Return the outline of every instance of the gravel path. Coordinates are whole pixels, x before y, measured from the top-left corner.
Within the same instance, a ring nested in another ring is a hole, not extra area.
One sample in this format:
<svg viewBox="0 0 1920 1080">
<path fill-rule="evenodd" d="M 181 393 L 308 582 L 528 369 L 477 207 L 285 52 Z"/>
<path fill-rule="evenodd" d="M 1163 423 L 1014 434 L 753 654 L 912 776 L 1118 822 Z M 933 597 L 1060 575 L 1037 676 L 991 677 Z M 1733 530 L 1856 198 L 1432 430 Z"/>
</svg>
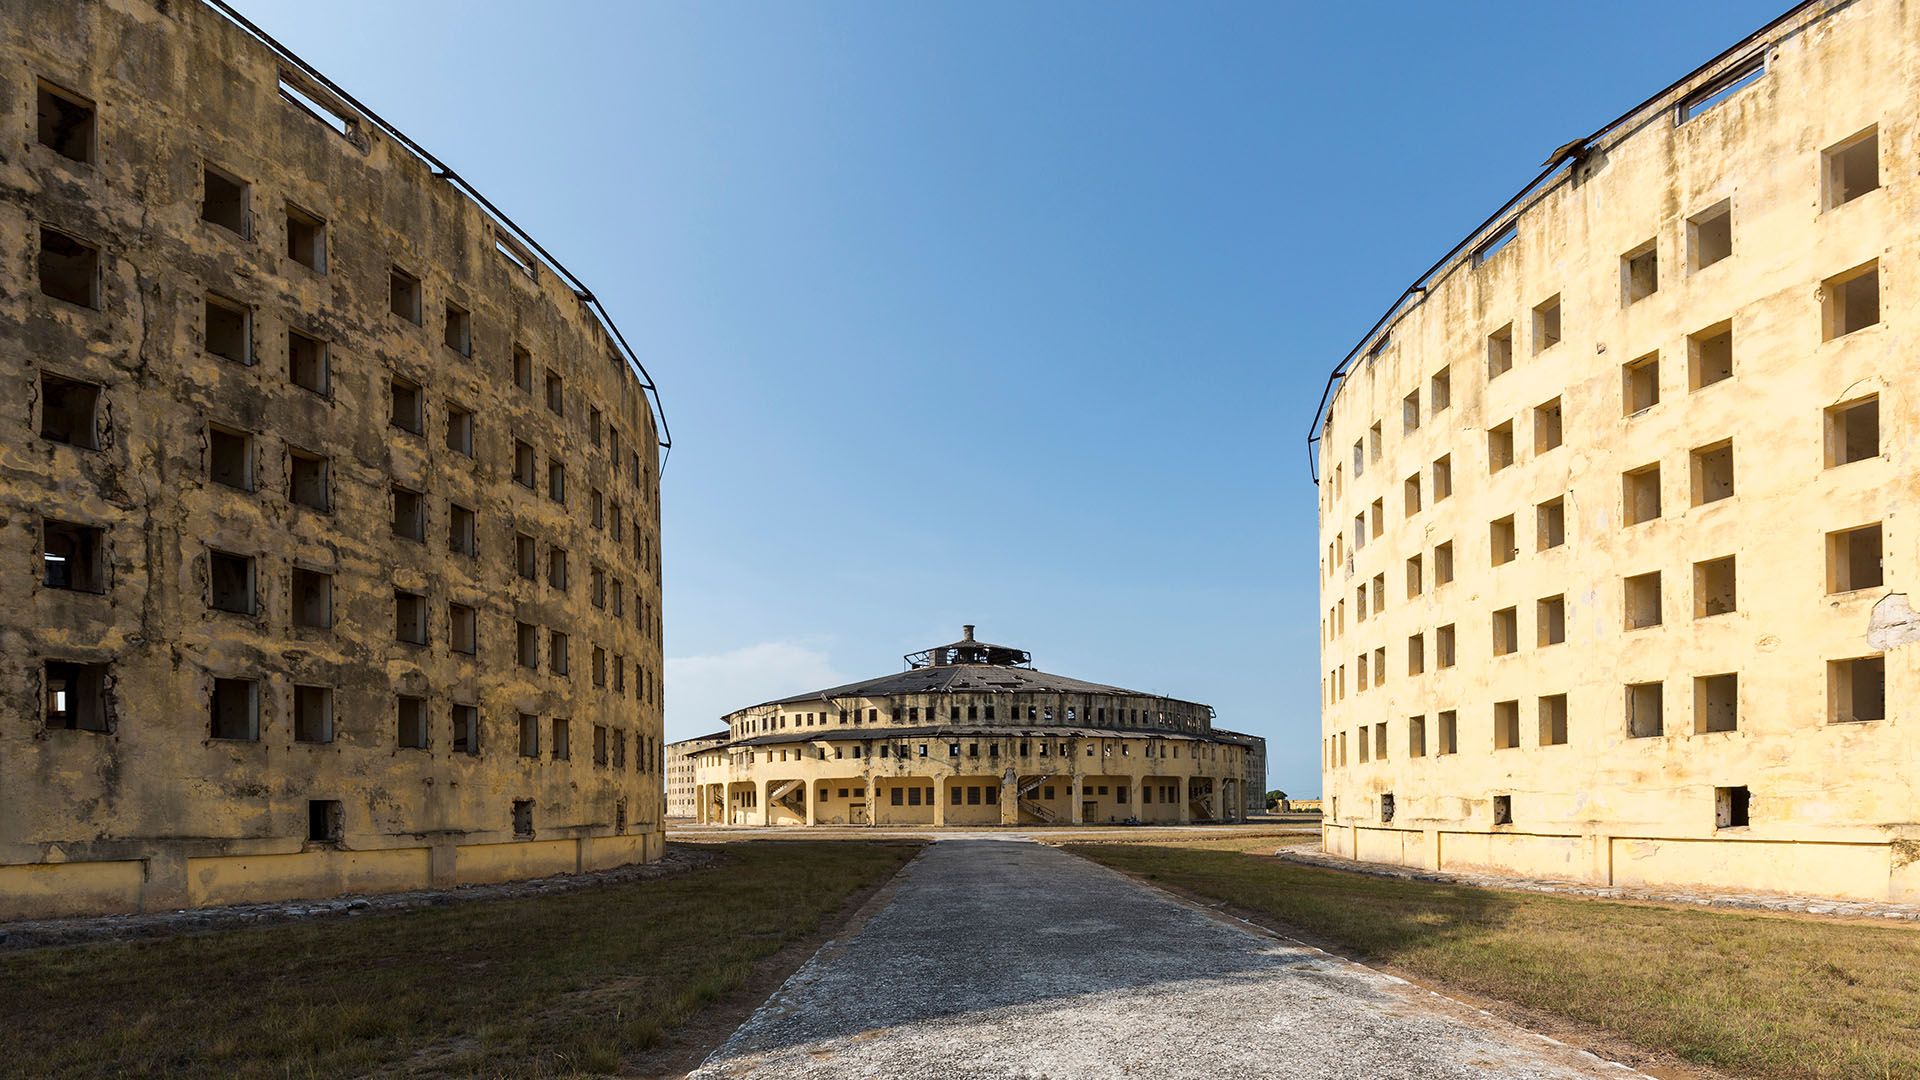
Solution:
<svg viewBox="0 0 1920 1080">
<path fill-rule="evenodd" d="M 934 842 L 882 893 L 875 913 L 821 949 L 694 1073 L 694 1077 L 1016 1077 L 1028 1080 L 1133 1076 L 1146 1078 L 1293 1077 L 1311 1078 L 1634 1077 L 1637 1073 L 1523 1031 L 1409 984 L 1227 919 L 1054 848 L 1017 840 L 965 839 Z"/>
</svg>

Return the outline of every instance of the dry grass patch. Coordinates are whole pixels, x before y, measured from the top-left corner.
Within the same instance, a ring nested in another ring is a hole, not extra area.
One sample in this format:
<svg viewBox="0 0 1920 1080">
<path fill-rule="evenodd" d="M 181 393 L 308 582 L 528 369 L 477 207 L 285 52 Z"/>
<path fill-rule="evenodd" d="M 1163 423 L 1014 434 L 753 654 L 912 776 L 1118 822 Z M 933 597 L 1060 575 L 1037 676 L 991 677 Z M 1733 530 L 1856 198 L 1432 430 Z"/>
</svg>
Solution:
<svg viewBox="0 0 1920 1080">
<path fill-rule="evenodd" d="M 1108 865 L 1236 906 L 1357 954 L 1429 981 L 1588 1025 L 1641 1047 L 1735 1072 L 1766 1077 L 1920 1077 L 1920 933 L 1912 929 L 1764 915 L 1701 911 L 1413 882 L 1307 867 L 1212 847 L 1070 844 L 1069 850 Z"/>
<path fill-rule="evenodd" d="M 29 1061 L 40 1076 L 335 1076 L 382 1072 L 542 1076 L 613 1071 L 629 1056 L 654 1048 L 703 1007 L 739 987 L 768 956 L 812 933 L 855 894 L 890 877 L 918 848 L 841 843 L 726 844 L 713 865 L 674 876 L 527 899 L 501 900 L 150 941 L 91 944 L 0 955 L 0 1014 L 7 1017 L 8 1069 Z"/>
</svg>

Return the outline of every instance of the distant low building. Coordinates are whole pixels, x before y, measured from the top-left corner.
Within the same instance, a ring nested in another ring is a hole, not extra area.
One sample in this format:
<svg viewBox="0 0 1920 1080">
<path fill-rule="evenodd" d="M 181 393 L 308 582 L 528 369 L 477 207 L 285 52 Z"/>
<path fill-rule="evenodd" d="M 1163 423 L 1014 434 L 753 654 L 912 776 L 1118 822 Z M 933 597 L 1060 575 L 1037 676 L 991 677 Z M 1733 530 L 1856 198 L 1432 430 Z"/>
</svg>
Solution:
<svg viewBox="0 0 1920 1080">
<path fill-rule="evenodd" d="M 907 656 L 907 671 L 752 706 L 727 715 L 729 741 L 694 751 L 696 819 L 704 823 L 764 825 L 992 825 L 1232 821 L 1245 820 L 1246 736 L 1228 736 L 1212 728 L 1212 709 L 1205 705 L 1035 671 L 1027 651 L 977 641 L 968 625 L 961 641 Z"/>
<path fill-rule="evenodd" d="M 1242 784 L 1245 796 L 1245 809 L 1251 813 L 1264 812 L 1267 787 L 1265 741 L 1262 737 L 1215 728 L 1214 734 L 1228 742 L 1241 746 L 1244 750 Z"/>
<path fill-rule="evenodd" d="M 664 770 L 666 790 L 666 817 L 671 818 L 694 818 L 697 811 L 694 755 L 702 750 L 726 744 L 730 736 L 725 730 L 713 734 L 667 744 Z"/>
</svg>

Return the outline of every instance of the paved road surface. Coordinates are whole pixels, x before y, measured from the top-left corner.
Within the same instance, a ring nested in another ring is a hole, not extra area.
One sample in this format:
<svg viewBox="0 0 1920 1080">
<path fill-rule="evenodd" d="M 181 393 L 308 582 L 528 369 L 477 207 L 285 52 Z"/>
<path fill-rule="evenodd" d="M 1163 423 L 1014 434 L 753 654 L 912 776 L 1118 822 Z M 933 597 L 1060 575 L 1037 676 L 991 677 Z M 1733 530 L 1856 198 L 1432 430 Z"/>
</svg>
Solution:
<svg viewBox="0 0 1920 1080">
<path fill-rule="evenodd" d="M 1056 849 L 1020 840 L 966 839 L 935 842 L 897 878 L 870 919 L 845 931 L 806 963 L 693 1075 L 704 1080 L 727 1077 L 827 1078 L 1000 1077 L 1046 1080 L 1077 1078 L 1300 1078 L 1633 1077 L 1637 1073 L 1539 1038 L 1405 983 L 1233 922 Z"/>
</svg>

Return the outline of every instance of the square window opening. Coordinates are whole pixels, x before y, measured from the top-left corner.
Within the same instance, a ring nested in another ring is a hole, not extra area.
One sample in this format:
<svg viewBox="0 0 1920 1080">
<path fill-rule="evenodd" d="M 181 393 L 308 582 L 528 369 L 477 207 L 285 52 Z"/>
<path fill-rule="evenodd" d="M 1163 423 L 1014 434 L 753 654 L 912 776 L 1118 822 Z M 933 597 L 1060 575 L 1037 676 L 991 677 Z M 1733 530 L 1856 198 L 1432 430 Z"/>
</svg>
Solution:
<svg viewBox="0 0 1920 1080">
<path fill-rule="evenodd" d="M 1876 261 L 1827 279 L 1822 285 L 1825 340 L 1832 340 L 1855 332 L 1880 322 L 1880 292 Z"/>
<path fill-rule="evenodd" d="M 1736 562 L 1735 555 L 1694 563 L 1695 604 L 1694 612 L 1695 618 L 1703 618 L 1737 611 Z"/>
<path fill-rule="evenodd" d="M 210 701 L 210 736 L 216 740 L 255 741 L 258 737 L 257 681 L 251 679 L 215 678 L 212 682 Z"/>
<path fill-rule="evenodd" d="M 1695 733 L 1730 732 L 1738 730 L 1738 675 L 1733 673 L 1696 677 L 1694 681 L 1695 699 Z"/>
<path fill-rule="evenodd" d="M 292 569 L 290 593 L 292 623 L 298 627 L 326 629 L 331 628 L 331 575 L 320 571 L 296 566 Z"/>
<path fill-rule="evenodd" d="M 1689 388 L 1696 391 L 1731 378 L 1734 368 L 1734 337 L 1731 321 L 1726 321 L 1698 332 L 1689 337 Z"/>
<path fill-rule="evenodd" d="M 311 685 L 295 685 L 293 689 L 294 723 L 295 742 L 322 744 L 331 743 L 334 738 L 333 713 L 333 691 L 330 687 Z"/>
<path fill-rule="evenodd" d="M 37 272 L 41 291 L 50 297 L 87 308 L 99 308 L 99 252 L 97 248 L 68 235 L 51 229 L 41 228 Z"/>
<path fill-rule="evenodd" d="M 1884 719 L 1886 715 L 1885 666 L 1884 656 L 1872 656 L 1829 662 L 1828 675 L 1831 722 L 1858 722 Z"/>
<path fill-rule="evenodd" d="M 1694 506 L 1701 506 L 1729 498 L 1735 493 L 1734 450 L 1730 440 L 1691 451 L 1691 465 L 1692 501 Z"/>
<path fill-rule="evenodd" d="M 396 266 L 391 266 L 389 273 L 389 305 L 391 313 L 415 325 L 422 324 L 422 286 L 418 278 Z"/>
<path fill-rule="evenodd" d="M 1824 198 L 1824 208 L 1829 210 L 1850 202 L 1880 188 L 1877 129 L 1875 125 L 1825 150 L 1822 155 Z"/>
<path fill-rule="evenodd" d="M 1664 730 L 1663 715 L 1663 684 L 1659 682 L 1628 684 L 1625 691 L 1626 719 L 1629 738 L 1644 738 L 1661 736 Z"/>
<path fill-rule="evenodd" d="M 1828 408 L 1825 412 L 1826 466 L 1830 468 L 1880 456 L 1880 412 L 1877 394 Z"/>
<path fill-rule="evenodd" d="M 288 373 L 290 381 L 295 385 L 324 396 L 330 392 L 330 375 L 327 345 L 320 340 L 295 330 L 288 330 L 287 342 L 289 364 Z"/>
<path fill-rule="evenodd" d="M 255 610 L 254 558 L 247 556 L 214 550 L 209 552 L 209 593 L 210 605 L 213 609 L 234 613 L 252 615 Z"/>
<path fill-rule="evenodd" d="M 248 184 L 207 164 L 203 169 L 203 195 L 201 218 L 228 230 L 244 238 L 251 236 L 248 208 Z"/>
<path fill-rule="evenodd" d="M 46 697 L 46 725 L 48 729 L 84 731 L 103 733 L 110 731 L 110 718 L 108 704 L 108 668 L 106 664 L 48 660 L 44 668 L 44 686 Z"/>
<path fill-rule="evenodd" d="M 104 530 L 96 527 L 47 519 L 42 519 L 42 541 L 43 585 L 48 588 L 90 593 L 105 592 Z"/>
<path fill-rule="evenodd" d="M 89 99 L 40 79 L 37 85 L 37 135 L 39 143 L 72 160 L 84 163 L 94 162 L 96 113 L 94 103 Z"/>
<path fill-rule="evenodd" d="M 327 268 L 326 225 L 323 219 L 288 202 L 285 208 L 286 242 L 286 254 L 290 260 L 317 273 L 325 273 Z"/>
<path fill-rule="evenodd" d="M 343 837 L 343 803 L 337 800 L 308 800 L 308 842 L 323 844 L 339 843 Z"/>
<path fill-rule="evenodd" d="M 1884 582 L 1883 565 L 1882 529 L 1880 523 L 1828 533 L 1828 593 L 1840 593 L 1880 587 Z"/>
</svg>

